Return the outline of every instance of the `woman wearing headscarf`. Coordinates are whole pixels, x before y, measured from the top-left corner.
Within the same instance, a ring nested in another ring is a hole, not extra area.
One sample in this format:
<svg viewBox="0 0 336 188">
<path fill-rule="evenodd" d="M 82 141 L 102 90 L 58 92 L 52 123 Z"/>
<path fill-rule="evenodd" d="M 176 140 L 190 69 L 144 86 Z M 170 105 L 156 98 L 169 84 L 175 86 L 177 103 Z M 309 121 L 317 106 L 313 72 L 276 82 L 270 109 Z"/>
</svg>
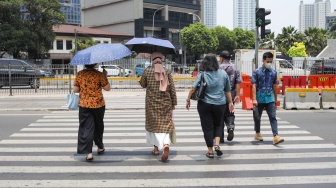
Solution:
<svg viewBox="0 0 336 188">
<path fill-rule="evenodd" d="M 91 65 L 85 65 L 85 69 L 82 70 L 77 73 L 74 83 L 73 91 L 79 94 L 79 122 L 78 137 L 77 154 L 88 154 L 86 158 L 87 161 L 93 161 L 93 156 L 92 152 L 93 142 L 97 145 L 97 153 L 102 154 L 105 150 L 103 142 L 104 122 L 103 122 L 105 111 L 105 103 L 102 91 L 102 89 L 109 91 L 110 89 L 110 85 L 106 76 L 107 74 L 105 69 L 101 72 L 95 69 L 97 64 Z"/>
<path fill-rule="evenodd" d="M 175 108 L 177 101 L 176 92 L 174 84 L 173 79 L 169 71 L 161 64 L 164 60 L 164 55 L 160 52 L 154 52 L 151 56 L 152 62 L 152 66 L 148 66 L 145 70 L 140 80 L 140 85 L 144 88 L 146 88 L 146 92 L 145 111 L 146 121 L 145 125 L 146 133 L 147 143 L 153 145 L 154 147 L 152 151 L 152 155 L 160 155 L 160 150 L 164 149 L 161 158 L 162 162 L 167 161 L 169 154 L 169 147 L 172 142 L 171 139 L 175 130 L 174 124 L 172 118 L 172 113 Z"/>
<path fill-rule="evenodd" d="M 233 113 L 234 107 L 232 101 L 230 90 L 230 83 L 229 78 L 227 74 L 223 69 L 219 69 L 219 64 L 214 54 L 208 54 L 202 61 L 200 65 L 201 72 L 197 76 L 189 92 L 188 97 L 186 101 L 186 109 L 189 110 L 190 106 L 190 100 L 191 96 L 196 90 L 197 85 L 201 82 L 201 74 L 202 74 L 207 85 L 204 99 L 200 99 L 197 104 L 197 108 L 199 115 L 206 145 L 207 145 L 208 151 L 206 155 L 209 158 L 214 158 L 214 153 L 213 148 L 218 156 L 220 156 L 223 154 L 219 146 L 220 138 L 222 134 L 223 127 L 222 120 L 224 113 L 227 110 Z M 227 109 L 226 105 L 227 100 L 229 103 L 229 109 Z"/>
</svg>

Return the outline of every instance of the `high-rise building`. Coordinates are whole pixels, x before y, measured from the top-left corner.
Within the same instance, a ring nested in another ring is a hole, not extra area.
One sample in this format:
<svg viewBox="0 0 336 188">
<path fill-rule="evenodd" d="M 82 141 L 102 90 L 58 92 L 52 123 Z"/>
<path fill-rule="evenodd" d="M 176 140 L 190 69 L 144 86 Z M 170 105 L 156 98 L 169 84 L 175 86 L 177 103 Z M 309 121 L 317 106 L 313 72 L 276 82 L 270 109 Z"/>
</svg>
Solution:
<svg viewBox="0 0 336 188">
<path fill-rule="evenodd" d="M 217 24 L 217 13 L 216 8 L 217 10 L 216 1 L 217 0 L 204 0 L 203 8 L 204 12 L 203 14 L 204 18 L 204 25 L 205 25 L 209 28 L 214 28 Z"/>
<path fill-rule="evenodd" d="M 334 11 L 327 16 L 326 19 L 326 29 L 329 30 L 330 30 L 333 25 L 336 24 L 336 9 L 334 9 Z"/>
<path fill-rule="evenodd" d="M 255 15 L 256 1 L 254 0 L 234 0 L 233 3 L 233 28 L 240 28 L 248 30 L 254 30 L 255 28 Z"/>
<path fill-rule="evenodd" d="M 326 0 L 324 3 L 323 0 L 314 0 L 316 1 L 312 4 L 304 4 L 302 0 L 300 3 L 299 12 L 299 31 L 303 32 L 308 28 L 313 27 L 326 29 L 326 16 L 330 15 L 331 9 L 331 4 L 330 0 Z"/>
<path fill-rule="evenodd" d="M 61 11 L 65 14 L 66 18 L 66 23 L 68 24 L 77 25 L 81 25 L 81 5 L 80 0 L 59 0 L 59 1 L 61 5 Z"/>
<path fill-rule="evenodd" d="M 66 23 L 68 24 L 77 25 L 81 25 L 81 0 L 58 0 L 61 6 L 61 12 L 63 12 L 65 14 L 66 18 Z M 21 9 L 22 15 L 22 19 L 28 19 L 29 15 L 29 13 L 26 7 L 22 5 Z"/>
</svg>

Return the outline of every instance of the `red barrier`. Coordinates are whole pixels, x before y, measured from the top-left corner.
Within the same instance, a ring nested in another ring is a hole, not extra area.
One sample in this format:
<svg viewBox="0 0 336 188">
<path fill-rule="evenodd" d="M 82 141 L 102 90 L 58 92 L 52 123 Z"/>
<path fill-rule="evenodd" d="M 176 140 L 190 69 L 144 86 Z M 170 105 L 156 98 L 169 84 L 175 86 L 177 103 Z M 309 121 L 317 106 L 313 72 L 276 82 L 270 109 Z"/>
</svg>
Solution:
<svg viewBox="0 0 336 188">
<path fill-rule="evenodd" d="M 250 82 L 251 82 L 251 79 L 249 75 L 244 74 L 240 75 L 242 76 L 242 81 L 245 82 L 243 81 Z"/>
<path fill-rule="evenodd" d="M 281 85 L 282 95 L 286 94 L 285 93 L 285 89 L 288 88 L 306 88 L 307 82 L 307 77 L 305 76 L 283 76 L 282 79 L 282 87 Z"/>
<path fill-rule="evenodd" d="M 316 88 L 320 91 L 318 92 L 321 93 L 322 88 L 335 88 L 335 85 L 336 75 L 328 74 L 324 74 L 326 75 L 310 75 L 309 78 L 309 83 L 308 88 Z"/>
<path fill-rule="evenodd" d="M 252 84 L 251 82 L 243 81 L 241 84 L 240 99 L 242 103 L 242 109 L 247 110 L 251 110 L 253 108 L 252 97 Z M 276 106 L 280 106 L 280 101 L 276 101 Z"/>
<path fill-rule="evenodd" d="M 192 77 L 197 77 L 198 73 L 198 71 L 193 71 L 192 73 Z"/>
</svg>

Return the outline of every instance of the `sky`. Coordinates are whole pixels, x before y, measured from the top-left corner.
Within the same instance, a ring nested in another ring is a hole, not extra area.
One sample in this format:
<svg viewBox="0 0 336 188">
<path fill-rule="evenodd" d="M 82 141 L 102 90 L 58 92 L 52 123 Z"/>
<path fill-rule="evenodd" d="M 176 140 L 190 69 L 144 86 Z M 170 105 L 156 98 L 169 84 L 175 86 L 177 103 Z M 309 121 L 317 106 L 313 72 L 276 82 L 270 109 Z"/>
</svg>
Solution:
<svg viewBox="0 0 336 188">
<path fill-rule="evenodd" d="M 271 14 L 265 18 L 271 19 L 271 24 L 266 28 L 272 30 L 270 31 L 275 32 L 275 35 L 281 33 L 282 28 L 290 25 L 296 27 L 294 28 L 299 29 L 299 10 L 300 0 L 259 0 L 259 7 L 271 10 Z M 217 25 L 224 26 L 231 30 L 233 29 L 233 0 L 217 0 Z M 331 13 L 336 7 L 336 0 L 331 0 Z M 315 0 L 303 0 L 303 4 L 311 4 L 315 2 Z"/>
</svg>

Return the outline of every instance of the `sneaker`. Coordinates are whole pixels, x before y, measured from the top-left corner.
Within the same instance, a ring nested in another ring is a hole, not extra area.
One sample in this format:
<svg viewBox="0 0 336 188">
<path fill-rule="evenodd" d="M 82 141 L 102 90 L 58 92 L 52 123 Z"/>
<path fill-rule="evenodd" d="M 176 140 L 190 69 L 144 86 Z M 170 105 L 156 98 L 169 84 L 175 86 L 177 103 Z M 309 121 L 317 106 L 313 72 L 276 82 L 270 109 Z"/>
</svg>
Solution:
<svg viewBox="0 0 336 188">
<path fill-rule="evenodd" d="M 227 140 L 230 141 L 232 141 L 234 137 L 234 130 L 233 129 L 229 129 L 228 132 Z"/>
<path fill-rule="evenodd" d="M 262 137 L 261 133 L 256 133 L 255 135 L 255 139 L 259 141 L 263 141 L 263 137 Z"/>
<path fill-rule="evenodd" d="M 280 143 L 284 142 L 284 138 L 283 140 L 280 136 L 276 135 L 273 140 L 273 145 L 276 145 Z"/>
</svg>

